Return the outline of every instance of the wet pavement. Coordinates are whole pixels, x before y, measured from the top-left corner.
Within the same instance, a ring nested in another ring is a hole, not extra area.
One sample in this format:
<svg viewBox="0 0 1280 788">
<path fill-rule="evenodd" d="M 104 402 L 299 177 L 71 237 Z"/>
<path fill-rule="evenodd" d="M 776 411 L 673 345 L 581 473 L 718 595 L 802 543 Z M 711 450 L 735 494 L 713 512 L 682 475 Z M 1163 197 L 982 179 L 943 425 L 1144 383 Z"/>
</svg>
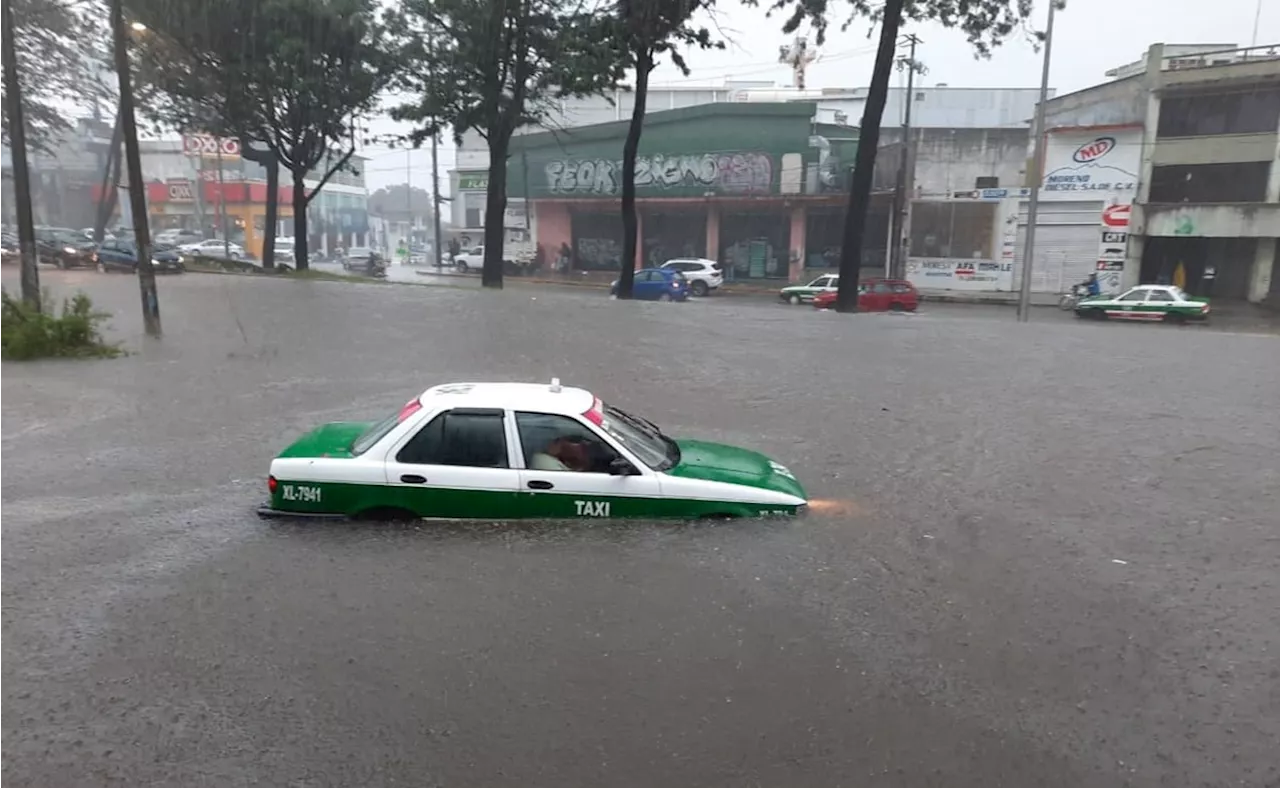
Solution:
<svg viewBox="0 0 1280 788">
<path fill-rule="evenodd" d="M 160 280 L 165 340 L 141 338 L 136 280 L 87 272 L 43 272 L 46 287 L 91 292 L 132 354 L 120 360 L 3 365 L 3 777 L 10 786 L 182 785 L 1037 786 L 1266 786 L 1280 783 L 1280 586 L 1275 494 L 1280 487 L 1280 339 L 1226 331 L 1074 322 L 1053 311 L 1020 326 L 1007 309 L 928 308 L 917 316 L 841 316 L 729 298 L 682 304 L 616 303 L 593 291 L 390 286 L 191 275 Z M 549 379 L 554 375 L 639 411 L 675 433 L 754 446 L 788 464 L 815 497 L 841 505 L 799 521 L 717 525 L 565 523 L 396 526 L 267 523 L 254 516 L 270 456 L 299 432 L 321 421 L 378 416 L 434 382 L 471 379 Z"/>
</svg>

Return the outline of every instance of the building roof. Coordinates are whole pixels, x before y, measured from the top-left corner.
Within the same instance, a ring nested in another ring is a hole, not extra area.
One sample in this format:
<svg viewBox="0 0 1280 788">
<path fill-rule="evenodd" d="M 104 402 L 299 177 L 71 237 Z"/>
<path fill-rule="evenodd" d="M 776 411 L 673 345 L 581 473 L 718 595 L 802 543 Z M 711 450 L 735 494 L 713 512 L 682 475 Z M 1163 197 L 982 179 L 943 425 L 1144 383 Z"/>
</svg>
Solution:
<svg viewBox="0 0 1280 788">
<path fill-rule="evenodd" d="M 444 406 L 449 407 L 508 409 L 518 409 L 536 412 L 579 416 L 591 408 L 595 400 L 594 395 L 584 389 L 560 385 L 558 379 L 554 379 L 548 384 L 524 383 L 468 382 L 444 384 L 429 388 L 419 398 L 424 407 Z"/>
<path fill-rule="evenodd" d="M 681 123 L 708 117 L 730 119 L 770 117 L 797 118 L 812 119 L 815 109 L 811 103 L 781 102 L 768 103 L 744 102 L 717 102 L 648 113 L 644 116 L 645 129 L 660 125 Z M 630 119 L 576 127 L 571 129 L 547 131 L 515 136 L 511 142 L 511 150 L 515 151 L 561 144 L 568 139 L 577 143 L 614 139 L 625 136 L 629 127 Z"/>
</svg>

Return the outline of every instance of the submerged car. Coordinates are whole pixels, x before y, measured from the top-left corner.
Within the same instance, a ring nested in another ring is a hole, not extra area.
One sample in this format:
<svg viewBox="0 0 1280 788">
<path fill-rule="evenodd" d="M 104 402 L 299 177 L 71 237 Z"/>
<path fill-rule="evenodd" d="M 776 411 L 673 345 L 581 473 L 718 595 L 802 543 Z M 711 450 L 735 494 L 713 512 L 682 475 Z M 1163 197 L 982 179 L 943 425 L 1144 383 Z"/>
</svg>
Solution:
<svg viewBox="0 0 1280 788">
<path fill-rule="evenodd" d="M 666 268 L 646 268 L 634 272 L 632 296 L 634 300 L 686 301 L 690 293 L 688 281 L 680 271 Z M 616 296 L 619 282 L 616 280 L 611 283 L 610 296 Z"/>
<path fill-rule="evenodd" d="M 1210 312 L 1209 298 L 1190 296 L 1175 285 L 1139 285 L 1117 296 L 1107 295 L 1084 299 L 1077 304 L 1074 311 L 1078 317 L 1104 320 L 1111 319 L 1153 322 L 1184 323 L 1190 321 L 1208 321 Z"/>
<path fill-rule="evenodd" d="M 818 295 L 825 292 L 836 292 L 839 284 L 839 274 L 826 274 L 818 277 L 807 284 L 784 287 L 779 292 L 779 296 L 782 301 L 795 305 L 812 301 Z"/>
<path fill-rule="evenodd" d="M 864 312 L 884 311 L 903 312 L 915 312 L 918 308 L 918 293 L 912 284 L 905 280 L 898 280 L 873 278 L 859 283 L 858 310 Z M 812 303 L 815 308 L 821 310 L 834 308 L 838 293 L 833 290 L 820 293 L 814 297 Z"/>
<path fill-rule="evenodd" d="M 261 515 L 345 516 L 375 519 L 652 518 L 698 519 L 802 514 L 808 507 L 806 492 L 786 467 L 759 453 L 728 445 L 669 437 L 649 421 L 603 402 L 586 390 L 561 385 L 554 379 L 551 384 L 505 383 L 458 383 L 431 387 L 379 422 L 344 422 L 321 425 L 292 444 L 271 462 L 268 480 L 270 503 L 258 510 Z"/>
<path fill-rule="evenodd" d="M 105 240 L 94 252 L 93 259 L 99 271 L 106 273 L 115 271 L 134 273 L 137 269 L 137 250 L 132 240 Z M 151 256 L 153 269 L 158 273 L 182 273 L 185 268 L 178 253 L 173 248 L 158 244 L 153 247 Z"/>
</svg>

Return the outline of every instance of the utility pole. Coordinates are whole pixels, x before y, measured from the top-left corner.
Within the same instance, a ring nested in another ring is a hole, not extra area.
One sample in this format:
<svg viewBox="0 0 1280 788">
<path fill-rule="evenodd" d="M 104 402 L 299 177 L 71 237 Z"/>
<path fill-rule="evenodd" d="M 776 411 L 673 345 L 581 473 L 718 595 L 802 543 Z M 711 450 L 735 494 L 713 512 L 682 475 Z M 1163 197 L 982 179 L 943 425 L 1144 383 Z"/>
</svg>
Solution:
<svg viewBox="0 0 1280 788">
<path fill-rule="evenodd" d="M 111 0 L 110 8 L 114 45 L 114 57 L 119 87 L 119 111 L 127 164 L 130 204 L 135 236 L 135 249 L 145 331 L 150 336 L 157 337 L 161 336 L 161 324 L 148 223 L 145 186 L 142 175 L 139 145 L 136 126 L 128 51 L 128 34 L 125 27 L 122 0 Z"/>
<path fill-rule="evenodd" d="M 439 191 L 438 156 L 438 134 L 433 134 L 431 140 L 432 193 L 433 233 L 434 237 L 433 246 L 433 260 L 435 267 L 442 268 L 441 230 L 440 207 L 441 200 Z"/>
<path fill-rule="evenodd" d="M 1045 154 L 1045 119 L 1048 85 L 1050 74 L 1052 37 L 1055 11 L 1061 0 L 1050 0 L 1045 37 L 1041 82 L 1032 138 L 1036 147 L 1031 166 L 1032 173 L 1031 190 L 1027 218 L 1026 241 L 1023 257 L 1017 316 L 1019 322 L 1028 322 L 1031 294 L 1031 275 L 1033 267 L 1038 206 L 1043 177 L 1043 165 Z"/>
<path fill-rule="evenodd" d="M 35 311 L 40 311 L 41 303 L 30 186 L 30 179 L 20 83 L 15 44 L 14 18 L 10 0 L 3 0 L 3 17 L 0 24 L 3 29 L 3 78 L 9 125 L 21 265 L 21 294 L 24 302 Z"/>
<path fill-rule="evenodd" d="M 904 238 L 907 219 L 908 183 L 908 163 L 914 151 L 914 147 L 911 143 L 911 112 L 914 101 L 914 76 L 917 70 L 916 56 L 916 46 L 922 42 L 915 34 L 908 34 L 902 39 L 910 44 L 909 56 L 898 59 L 898 66 L 907 68 L 907 84 L 904 98 L 904 112 L 902 130 L 902 148 L 896 178 L 893 200 L 893 215 L 890 257 L 890 276 L 894 278 L 903 278 L 905 271 L 905 257 Z"/>
<path fill-rule="evenodd" d="M 817 53 L 807 48 L 807 38 L 798 35 L 791 46 L 781 46 L 779 50 L 779 62 L 792 66 L 794 86 L 798 89 L 804 90 L 806 86 L 806 67 L 816 59 Z"/>
<path fill-rule="evenodd" d="M 217 158 L 219 193 L 219 205 L 221 229 L 224 245 L 224 259 L 230 259 L 229 242 L 229 230 L 226 209 L 225 185 L 222 147 L 222 138 L 215 135 L 214 139 L 217 146 Z"/>
</svg>

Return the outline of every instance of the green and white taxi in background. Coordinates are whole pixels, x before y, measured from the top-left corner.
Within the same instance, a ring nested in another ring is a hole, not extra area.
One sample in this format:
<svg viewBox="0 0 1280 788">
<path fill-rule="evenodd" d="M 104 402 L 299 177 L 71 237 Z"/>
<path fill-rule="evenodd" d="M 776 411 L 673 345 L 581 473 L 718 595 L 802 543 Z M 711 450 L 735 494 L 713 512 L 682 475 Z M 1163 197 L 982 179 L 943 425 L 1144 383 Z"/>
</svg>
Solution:
<svg viewBox="0 0 1280 788">
<path fill-rule="evenodd" d="M 1082 300 L 1074 307 L 1077 317 L 1105 320 L 1111 319 L 1156 322 L 1184 323 L 1190 321 L 1208 321 L 1210 311 L 1208 298 L 1189 296 L 1177 286 L 1161 285 L 1139 285 L 1117 296 L 1098 296 Z"/>
<path fill-rule="evenodd" d="M 805 491 L 787 468 L 756 452 L 723 444 L 670 438 L 650 422 L 602 402 L 586 390 L 562 386 L 554 379 L 551 384 L 497 383 L 460 383 L 431 387 L 379 423 L 328 423 L 304 435 L 270 463 L 270 502 L 260 514 L 370 517 L 377 519 L 430 518 L 460 519 L 563 518 L 703 518 L 801 514 L 808 509 Z"/>
<path fill-rule="evenodd" d="M 839 275 L 830 274 L 820 276 L 806 285 L 795 285 L 782 288 L 778 293 L 782 301 L 795 305 L 812 302 L 817 295 L 824 292 L 834 292 L 838 289 L 839 281 Z"/>
</svg>

